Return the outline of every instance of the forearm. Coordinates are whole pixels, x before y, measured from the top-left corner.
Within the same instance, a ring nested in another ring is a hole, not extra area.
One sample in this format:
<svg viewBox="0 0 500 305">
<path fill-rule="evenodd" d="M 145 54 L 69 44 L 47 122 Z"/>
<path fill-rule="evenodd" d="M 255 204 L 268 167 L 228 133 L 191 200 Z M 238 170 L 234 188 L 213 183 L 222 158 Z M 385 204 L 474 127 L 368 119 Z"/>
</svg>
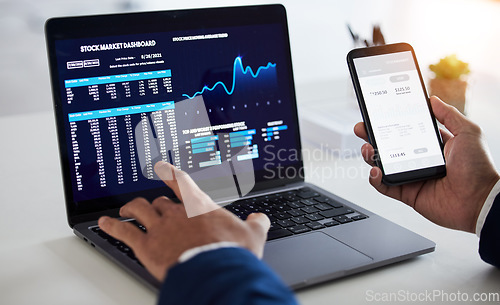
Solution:
<svg viewBox="0 0 500 305">
<path fill-rule="evenodd" d="M 202 253 L 181 264 L 175 266 L 169 270 L 161 291 L 159 301 L 160 305 L 173 304 L 247 304 L 272 305 L 297 304 L 293 294 L 267 266 L 247 250 L 240 248 L 223 248 Z"/>
</svg>

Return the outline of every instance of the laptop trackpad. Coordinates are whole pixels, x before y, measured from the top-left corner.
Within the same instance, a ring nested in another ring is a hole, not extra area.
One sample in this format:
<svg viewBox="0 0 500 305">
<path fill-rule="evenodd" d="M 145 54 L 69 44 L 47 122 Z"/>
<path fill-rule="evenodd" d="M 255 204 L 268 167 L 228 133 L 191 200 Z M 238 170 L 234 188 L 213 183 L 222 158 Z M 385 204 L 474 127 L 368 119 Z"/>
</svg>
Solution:
<svg viewBox="0 0 500 305">
<path fill-rule="evenodd" d="M 340 242 L 332 237 L 321 232 L 315 232 L 290 238 L 267 243 L 264 252 L 264 261 L 268 263 L 281 277 L 287 285 L 294 286 L 309 281 L 315 282 L 321 278 L 330 277 L 334 277 L 334 273 L 342 274 L 344 270 L 349 269 L 358 265 L 372 261 L 372 259 L 358 251 L 351 248 Z"/>
</svg>

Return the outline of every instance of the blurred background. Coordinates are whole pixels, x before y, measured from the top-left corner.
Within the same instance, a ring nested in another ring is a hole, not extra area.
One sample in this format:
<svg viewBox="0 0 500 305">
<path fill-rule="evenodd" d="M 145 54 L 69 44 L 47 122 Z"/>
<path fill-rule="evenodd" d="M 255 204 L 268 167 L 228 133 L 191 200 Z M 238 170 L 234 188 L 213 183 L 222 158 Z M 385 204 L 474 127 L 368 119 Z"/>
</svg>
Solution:
<svg viewBox="0 0 500 305">
<path fill-rule="evenodd" d="M 455 54 L 462 60 L 470 63 L 468 102 L 485 106 L 468 109 L 472 119 L 475 111 L 487 116 L 495 114 L 491 107 L 499 110 L 498 101 L 500 82 L 500 58 L 498 54 L 500 31 L 500 1 L 488 0 L 379 0 L 375 1 L 363 0 L 342 1 L 338 0 L 283 0 L 288 13 L 292 53 L 299 104 L 309 103 L 307 91 L 315 90 L 315 97 L 334 98 L 350 91 L 348 71 L 345 62 L 345 56 L 354 45 L 346 26 L 347 22 L 357 34 L 365 38 L 370 38 L 373 25 L 379 24 L 387 43 L 404 41 L 414 45 L 423 73 L 427 76 L 429 72 L 428 66 L 446 55 Z M 268 1 L 210 1 L 188 0 L 179 1 L 165 0 L 87 0 L 83 1 L 61 0 L 0 0 L 0 116 L 52 110 L 52 105 L 43 28 L 46 19 L 57 16 L 78 15 L 153 10 L 164 10 L 197 7 L 238 5 L 264 3 Z M 331 94 L 340 90 L 341 94 Z"/>
</svg>

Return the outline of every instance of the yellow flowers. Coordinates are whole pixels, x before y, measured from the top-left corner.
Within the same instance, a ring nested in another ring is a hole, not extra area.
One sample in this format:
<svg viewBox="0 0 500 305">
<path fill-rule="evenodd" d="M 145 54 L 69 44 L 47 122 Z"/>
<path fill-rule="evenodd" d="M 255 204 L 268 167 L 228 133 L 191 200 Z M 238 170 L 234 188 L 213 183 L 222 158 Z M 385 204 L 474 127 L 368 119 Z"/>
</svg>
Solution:
<svg viewBox="0 0 500 305">
<path fill-rule="evenodd" d="M 430 70 L 435 73 L 435 77 L 438 79 L 460 79 L 462 75 L 466 75 L 470 72 L 469 68 L 469 64 L 464 62 L 460 60 L 454 55 L 447 56 L 441 59 L 438 64 L 432 65 L 429 66 Z"/>
</svg>

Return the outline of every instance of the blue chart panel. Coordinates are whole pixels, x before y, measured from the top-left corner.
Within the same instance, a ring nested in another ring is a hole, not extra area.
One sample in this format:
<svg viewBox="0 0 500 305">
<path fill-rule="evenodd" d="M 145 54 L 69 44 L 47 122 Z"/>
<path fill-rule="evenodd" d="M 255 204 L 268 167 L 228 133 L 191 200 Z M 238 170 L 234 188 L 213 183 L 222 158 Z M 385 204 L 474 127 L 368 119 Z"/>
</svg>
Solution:
<svg viewBox="0 0 500 305">
<path fill-rule="evenodd" d="M 258 152 L 258 148 L 256 144 L 252 145 L 253 136 L 256 132 L 255 128 L 250 130 L 248 130 L 233 132 L 229 134 L 230 138 L 230 144 L 231 148 L 237 147 L 248 146 L 249 148 L 249 153 L 244 155 L 239 155 L 237 158 L 238 161 L 240 161 L 258 158 L 259 157 Z"/>
<path fill-rule="evenodd" d="M 193 154 L 197 154 L 209 152 L 215 152 L 215 157 L 212 159 L 207 161 L 199 162 L 199 165 L 201 168 L 216 165 L 221 165 L 221 160 L 220 151 L 216 151 L 216 142 L 219 138 L 218 134 L 212 136 L 208 136 L 196 138 L 191 139 L 191 148 Z"/>
<path fill-rule="evenodd" d="M 252 143 L 253 136 L 256 132 L 255 128 L 250 130 L 247 130 L 235 132 L 233 132 L 229 134 L 230 138 L 230 147 L 233 147 L 250 146 Z"/>
<path fill-rule="evenodd" d="M 255 128 L 250 130 L 246 130 L 234 132 L 232 132 L 229 134 L 231 138 L 241 137 L 249 135 L 254 135 L 256 132 Z"/>
<path fill-rule="evenodd" d="M 288 128 L 287 125 L 282 125 L 280 126 L 271 127 L 267 128 L 268 133 L 269 132 L 275 131 L 286 130 Z"/>
<path fill-rule="evenodd" d="M 256 144 L 255 143 L 252 147 L 251 153 L 243 155 L 241 155 L 237 156 L 237 160 L 240 161 L 252 159 L 255 159 L 259 157 L 258 150 L 258 148 Z"/>
<path fill-rule="evenodd" d="M 213 141 L 208 142 L 196 143 L 192 144 L 192 148 L 195 149 L 200 148 L 204 148 L 212 146 L 215 146 L 215 142 Z"/>
<path fill-rule="evenodd" d="M 203 137 L 191 139 L 191 143 L 192 153 L 195 154 L 207 152 L 211 152 L 215 150 L 215 140 L 218 140 L 218 136 L 205 136 L 207 137 Z"/>
<path fill-rule="evenodd" d="M 245 81 L 244 77 L 248 76 L 254 79 L 258 78 L 264 71 L 269 72 L 269 75 L 272 75 L 275 79 L 276 75 L 276 64 L 274 63 L 268 62 L 266 66 L 260 66 L 254 73 L 250 66 L 244 67 L 242 62 L 242 58 L 238 56 L 234 61 L 233 66 L 232 85 L 230 89 L 221 81 L 216 82 L 212 87 L 205 86 L 199 91 L 191 95 L 183 94 L 183 96 L 189 99 L 192 99 L 199 95 L 201 95 L 207 91 L 214 91 L 217 87 L 221 87 L 228 95 L 232 95 L 235 91 L 237 80 Z"/>
<path fill-rule="evenodd" d="M 214 136 L 210 136 L 195 138 L 191 139 L 191 143 L 197 143 L 210 141 L 214 141 L 219 139 L 220 138 L 216 135 Z"/>
<path fill-rule="evenodd" d="M 214 147 L 212 146 L 213 147 L 208 147 L 195 149 L 191 150 L 193 151 L 193 154 L 208 152 L 214 151 Z"/>
<path fill-rule="evenodd" d="M 206 167 L 216 165 L 220 165 L 221 163 L 220 151 L 216 151 L 216 155 L 214 160 L 207 161 L 201 162 L 199 164 L 200 167 Z"/>
<path fill-rule="evenodd" d="M 272 137 L 275 136 L 275 139 L 279 139 L 279 135 L 280 131 L 287 130 L 289 126 L 285 125 L 281 125 L 279 126 L 275 126 L 266 128 L 262 128 L 263 133 L 262 136 L 263 136 L 265 141 L 270 141 L 274 138 Z"/>
</svg>

